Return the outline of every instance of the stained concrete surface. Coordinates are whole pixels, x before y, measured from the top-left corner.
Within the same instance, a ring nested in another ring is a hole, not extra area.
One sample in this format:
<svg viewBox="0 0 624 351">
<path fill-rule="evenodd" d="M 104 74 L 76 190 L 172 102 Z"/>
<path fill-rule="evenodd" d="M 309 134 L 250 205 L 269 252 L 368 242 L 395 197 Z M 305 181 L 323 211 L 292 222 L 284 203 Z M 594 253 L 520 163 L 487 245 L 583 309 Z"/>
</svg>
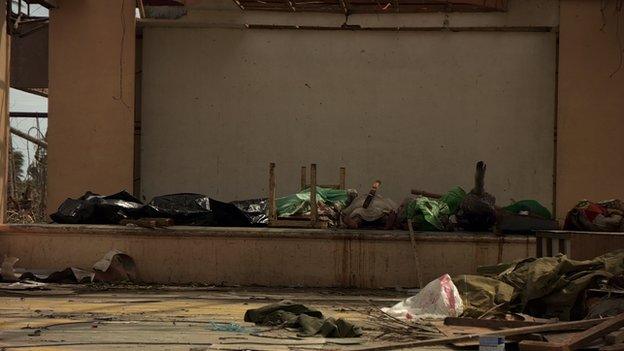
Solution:
<svg viewBox="0 0 624 351">
<path fill-rule="evenodd" d="M 57 285 L 46 291 L 8 291 L 0 289 L 0 345 L 3 350 L 211 350 L 301 350 L 305 349 L 348 350 L 391 343 L 398 340 L 374 339 L 380 335 L 379 327 L 366 315 L 372 303 L 378 306 L 389 306 L 408 296 L 409 291 L 377 291 L 289 289 L 242 289 L 171 287 L 126 287 L 68 286 Z M 284 330 L 272 330 L 243 322 L 244 312 L 250 308 L 255 308 L 284 299 L 299 302 L 321 310 L 325 315 L 350 320 L 363 328 L 364 336 L 352 344 L 353 339 L 296 338 L 296 332 Z M 244 332 L 215 331 L 229 324 L 234 323 L 244 328 Z M 250 332 L 262 332 L 263 337 L 251 336 Z"/>
</svg>

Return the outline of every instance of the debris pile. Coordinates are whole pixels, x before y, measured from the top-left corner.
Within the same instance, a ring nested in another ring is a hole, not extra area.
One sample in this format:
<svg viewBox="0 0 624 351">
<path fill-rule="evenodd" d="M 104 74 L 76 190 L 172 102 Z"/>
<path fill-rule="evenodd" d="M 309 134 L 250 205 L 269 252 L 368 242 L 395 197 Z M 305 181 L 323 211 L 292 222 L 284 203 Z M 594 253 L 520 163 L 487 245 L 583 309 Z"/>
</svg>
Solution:
<svg viewBox="0 0 624 351">
<path fill-rule="evenodd" d="M 624 206 L 620 200 L 613 199 L 596 203 L 586 200 L 581 201 L 567 214 L 564 225 L 564 229 L 569 230 L 591 231 L 610 232 L 620 232 L 624 231 Z"/>
<path fill-rule="evenodd" d="M 95 263 L 90 270 L 83 269 L 75 267 L 69 267 L 62 270 L 29 270 L 14 268 L 20 258 L 12 257 L 5 257 L 0 269 L 0 282 L 5 282 L 12 283 L 2 287 L 2 289 L 11 290 L 46 289 L 46 283 L 79 284 L 97 282 L 134 282 L 138 281 L 137 270 L 135 262 L 129 255 L 117 250 L 111 250 L 104 255 L 104 257 Z"/>
<path fill-rule="evenodd" d="M 503 349 L 505 343 L 518 343 L 520 350 L 574 350 L 590 346 L 606 350 L 624 349 L 624 312 L 624 250 L 609 253 L 587 261 L 572 260 L 562 255 L 556 257 L 532 258 L 490 267 L 481 267 L 478 275 L 453 277 L 452 281 L 446 275 L 430 283 L 416 295 L 390 308 L 379 309 L 386 316 L 380 318 L 378 314 L 370 313 L 371 318 L 393 321 L 388 324 L 398 324 L 404 327 L 387 329 L 383 335 L 394 334 L 394 339 L 411 341 L 366 350 L 391 350 L 440 345 L 484 347 L 488 350 Z M 458 296 L 461 303 L 453 302 L 453 296 Z M 439 334 L 429 332 L 433 326 Z"/>
</svg>

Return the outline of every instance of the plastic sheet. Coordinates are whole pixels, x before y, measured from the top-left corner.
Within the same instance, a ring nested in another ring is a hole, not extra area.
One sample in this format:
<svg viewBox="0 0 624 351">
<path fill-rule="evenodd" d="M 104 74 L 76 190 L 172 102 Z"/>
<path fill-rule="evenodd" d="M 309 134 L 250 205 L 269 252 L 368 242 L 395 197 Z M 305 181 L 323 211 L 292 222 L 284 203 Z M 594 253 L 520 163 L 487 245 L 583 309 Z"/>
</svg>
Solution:
<svg viewBox="0 0 624 351">
<path fill-rule="evenodd" d="M 253 199 L 237 201 L 232 202 L 237 208 L 243 212 L 253 226 L 264 226 L 268 224 L 268 198 L 260 198 L 258 199 Z"/>
<path fill-rule="evenodd" d="M 54 222 L 64 224 L 118 224 L 122 219 L 133 218 L 138 216 L 142 210 L 143 206 L 142 202 L 125 191 L 108 196 L 103 196 L 89 192 L 77 199 L 68 198 L 62 203 L 57 212 L 53 213 L 50 217 Z"/>
<path fill-rule="evenodd" d="M 464 307 L 461 297 L 449 274 L 445 274 L 439 278 L 434 280 L 426 285 L 418 294 L 407 299 L 389 308 L 383 308 L 382 310 L 392 316 L 402 320 L 433 319 L 442 319 L 448 317 L 455 317 L 459 316 L 463 313 Z"/>
</svg>

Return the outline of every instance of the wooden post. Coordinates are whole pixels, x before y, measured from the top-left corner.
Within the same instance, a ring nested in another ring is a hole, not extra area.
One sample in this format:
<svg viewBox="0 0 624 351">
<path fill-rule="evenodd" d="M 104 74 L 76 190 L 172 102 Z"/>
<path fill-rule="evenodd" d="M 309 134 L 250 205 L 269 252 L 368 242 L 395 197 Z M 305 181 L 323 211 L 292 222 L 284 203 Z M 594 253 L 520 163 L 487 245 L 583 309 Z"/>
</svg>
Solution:
<svg viewBox="0 0 624 351">
<path fill-rule="evenodd" d="M 145 19 L 146 17 L 146 13 L 144 5 L 143 0 L 137 0 L 137 4 L 139 11 L 140 17 L 141 19 Z"/>
<path fill-rule="evenodd" d="M 311 164 L 310 171 L 310 192 L 311 214 L 310 218 L 311 220 L 311 226 L 316 227 L 318 219 L 318 212 L 316 194 L 316 186 L 317 182 L 316 175 L 316 164 Z"/>
<path fill-rule="evenodd" d="M 276 200 L 275 181 L 275 163 L 270 163 L 269 176 L 269 224 L 277 220 Z"/>
<path fill-rule="evenodd" d="M 305 189 L 307 181 L 307 170 L 305 166 L 302 166 L 301 169 L 301 175 L 300 190 L 301 190 Z"/>
<path fill-rule="evenodd" d="M 345 167 L 341 167 L 340 169 L 339 180 L 339 189 L 343 189 L 342 190 L 346 189 L 346 169 Z"/>
<path fill-rule="evenodd" d="M 10 126 L 9 113 L 10 61 L 10 37 L 7 33 L 8 24 L 6 21 L 6 11 L 7 7 L 5 1 L 0 1 L 0 82 L 4 83 L 0 89 L 0 165 L 1 169 L 0 174 L 0 223 L 5 223 L 7 207 L 7 192 L 9 171 L 8 173 L 9 163 L 10 135 L 9 130 Z"/>
</svg>

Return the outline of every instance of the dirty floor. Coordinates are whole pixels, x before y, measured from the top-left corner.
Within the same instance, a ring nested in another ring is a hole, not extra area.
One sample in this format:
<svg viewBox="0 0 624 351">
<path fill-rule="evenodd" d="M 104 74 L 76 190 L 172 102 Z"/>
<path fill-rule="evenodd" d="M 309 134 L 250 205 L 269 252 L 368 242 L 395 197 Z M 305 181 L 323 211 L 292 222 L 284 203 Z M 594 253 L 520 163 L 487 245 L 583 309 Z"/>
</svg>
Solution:
<svg viewBox="0 0 624 351">
<path fill-rule="evenodd" d="M 398 342 L 383 336 L 379 326 L 367 314 L 373 306 L 390 306 L 409 295 L 408 291 L 372 291 L 301 289 L 255 289 L 199 287 L 99 286 L 49 285 L 49 290 L 23 291 L 10 291 L 0 288 L 0 345 L 3 350 L 90 350 L 250 350 L 354 350 Z M 284 299 L 301 303 L 320 310 L 327 316 L 347 319 L 362 327 L 365 336 L 355 339 L 298 338 L 295 331 L 256 326 L 243 322 L 243 315 L 247 309 L 260 307 Z"/>
</svg>

